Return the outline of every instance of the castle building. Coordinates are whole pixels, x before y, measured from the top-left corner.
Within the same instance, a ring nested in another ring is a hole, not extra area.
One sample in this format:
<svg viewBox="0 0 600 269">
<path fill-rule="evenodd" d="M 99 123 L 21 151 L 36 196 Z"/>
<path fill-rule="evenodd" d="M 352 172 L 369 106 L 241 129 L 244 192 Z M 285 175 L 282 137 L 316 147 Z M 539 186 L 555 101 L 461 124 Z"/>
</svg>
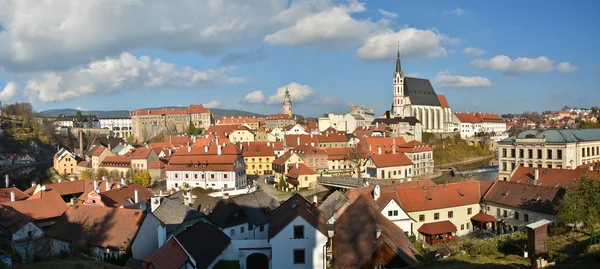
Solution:
<svg viewBox="0 0 600 269">
<path fill-rule="evenodd" d="M 291 97 L 289 93 L 289 90 L 286 88 L 283 105 L 283 114 L 288 114 L 286 115 L 292 116 L 292 104 Z"/>
<path fill-rule="evenodd" d="M 400 53 L 398 49 L 396 65 L 393 82 L 394 86 L 393 101 L 392 108 L 389 114 L 389 118 L 395 118 L 414 117 L 422 123 L 423 132 L 437 133 L 453 131 L 453 113 L 445 97 L 436 93 L 429 80 L 419 78 L 405 77 L 404 73 L 401 67 Z"/>
<path fill-rule="evenodd" d="M 200 104 L 192 104 L 185 108 L 173 108 L 151 109 L 139 109 L 132 112 L 130 116 L 132 121 L 132 135 L 139 140 L 146 140 L 162 134 L 173 133 L 181 134 L 185 133 L 191 122 L 197 128 L 208 129 L 211 125 L 213 121 L 213 117 L 211 111 L 205 108 Z"/>
</svg>

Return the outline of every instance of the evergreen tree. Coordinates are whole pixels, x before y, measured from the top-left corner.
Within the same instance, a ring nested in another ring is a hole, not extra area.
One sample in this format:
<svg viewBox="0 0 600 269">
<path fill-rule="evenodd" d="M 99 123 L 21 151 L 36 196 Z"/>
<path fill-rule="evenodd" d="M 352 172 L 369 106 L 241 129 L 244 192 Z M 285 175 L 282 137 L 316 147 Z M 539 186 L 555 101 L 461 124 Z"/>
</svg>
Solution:
<svg viewBox="0 0 600 269">
<path fill-rule="evenodd" d="M 196 135 L 196 128 L 191 120 L 190 119 L 188 128 L 187 133 L 189 135 Z"/>
</svg>

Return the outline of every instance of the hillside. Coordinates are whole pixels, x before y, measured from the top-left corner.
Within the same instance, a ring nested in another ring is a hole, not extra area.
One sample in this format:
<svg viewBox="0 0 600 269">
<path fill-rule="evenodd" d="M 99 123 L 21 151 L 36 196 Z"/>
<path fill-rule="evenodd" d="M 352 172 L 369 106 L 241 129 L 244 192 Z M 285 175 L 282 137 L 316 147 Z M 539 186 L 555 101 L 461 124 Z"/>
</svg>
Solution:
<svg viewBox="0 0 600 269">
<path fill-rule="evenodd" d="M 265 115 L 260 114 L 246 111 L 231 109 L 220 109 L 214 108 L 210 110 L 212 111 L 215 119 L 219 119 L 223 117 L 241 116 L 246 117 L 264 117 Z M 91 114 L 101 118 L 112 117 L 127 117 L 132 112 L 127 110 L 114 110 L 110 111 L 94 110 L 80 112 L 84 115 Z M 54 109 L 50 110 L 41 111 L 39 115 L 46 116 L 57 116 L 62 114 L 69 115 L 75 115 L 77 111 L 76 109 Z M 160 107 L 163 108 L 180 108 L 178 107 Z M 157 108 L 143 108 L 146 109 L 159 109 Z"/>
</svg>

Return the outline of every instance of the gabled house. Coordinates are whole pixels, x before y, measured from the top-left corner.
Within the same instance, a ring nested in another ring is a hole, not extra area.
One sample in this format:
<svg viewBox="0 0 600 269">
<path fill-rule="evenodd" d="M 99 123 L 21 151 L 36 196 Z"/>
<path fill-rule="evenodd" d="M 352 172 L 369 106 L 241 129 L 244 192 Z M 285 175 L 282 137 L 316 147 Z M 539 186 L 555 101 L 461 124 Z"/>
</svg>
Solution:
<svg viewBox="0 0 600 269">
<path fill-rule="evenodd" d="M 317 183 L 317 173 L 312 169 L 302 163 L 298 163 L 291 165 L 291 167 L 285 175 L 287 184 L 288 184 L 288 188 L 297 190 L 311 188 L 315 188 Z"/>
<path fill-rule="evenodd" d="M 246 166 L 246 173 L 249 175 L 268 175 L 272 174 L 272 163 L 275 159 L 275 153 L 274 146 L 272 142 L 247 142 L 243 143 L 239 143 L 238 145 L 242 152 Z"/>
<path fill-rule="evenodd" d="M 269 131 L 267 138 L 267 141 L 274 142 L 281 142 L 285 141 L 285 131 L 283 128 L 279 127 L 277 127 L 270 129 L 270 133 Z"/>
<path fill-rule="evenodd" d="M 115 172 L 122 178 L 126 177 L 127 173 L 131 170 L 132 165 L 132 161 L 130 157 L 124 156 L 106 156 L 100 164 L 99 168 L 104 168 L 110 172 L 108 173 Z"/>
<path fill-rule="evenodd" d="M 91 157 L 92 168 L 95 172 L 96 171 L 100 168 L 100 165 L 106 156 L 115 156 L 115 154 L 113 153 L 107 148 L 103 146 L 99 146 L 92 152 Z"/>
<path fill-rule="evenodd" d="M 7 202 L 11 202 L 25 200 L 31 196 L 27 194 L 15 187 L 9 187 L 7 188 L 0 188 L 0 203 Z"/>
<path fill-rule="evenodd" d="M 271 262 L 272 268 L 322 268 L 326 265 L 325 252 L 325 248 L 328 241 L 326 224 L 323 214 L 307 200 L 299 194 L 295 194 L 272 212 L 269 225 L 268 240 L 272 247 L 272 258 Z"/>
<path fill-rule="evenodd" d="M 205 215 L 201 213 L 182 203 L 169 199 L 163 199 L 158 206 L 152 213 L 165 225 L 166 232 L 167 238 L 177 229 L 182 225 L 188 226 L 193 224 L 198 221 L 206 220 Z"/>
<path fill-rule="evenodd" d="M 235 126 L 235 127 L 231 132 L 228 137 L 230 141 L 234 143 L 243 142 L 254 142 L 255 140 L 255 136 L 254 134 L 248 127 L 244 126 Z"/>
<path fill-rule="evenodd" d="M 26 261 L 33 261 L 34 256 L 43 257 L 48 255 L 44 252 L 48 249 L 45 237 L 45 233 L 43 229 L 35 223 L 32 219 L 12 208 L 7 206 L 0 205 L 0 236 L 4 239 L 10 242 L 10 246 L 15 253 L 19 255 L 21 260 Z"/>
<path fill-rule="evenodd" d="M 47 232 L 47 236 L 51 237 L 54 243 L 55 254 L 63 252 L 69 253 L 75 246 L 88 246 L 92 257 L 102 260 L 109 258 L 116 258 L 126 254 L 129 249 L 134 259 L 143 259 L 158 248 L 158 228 L 161 222 L 151 214 L 141 210 L 104 207 L 85 205 L 76 205 L 67 209 L 64 213 Z"/>
<path fill-rule="evenodd" d="M 62 148 L 54 155 L 53 160 L 53 167 L 55 171 L 60 174 L 72 174 L 77 172 L 77 163 L 78 159 L 75 155 L 64 148 Z"/>
<path fill-rule="evenodd" d="M 364 195 L 362 195 L 352 203 L 335 223 L 335 234 L 333 237 L 332 262 L 333 268 L 342 268 L 346 269 L 357 268 L 396 268 L 414 266 L 419 263 L 415 257 L 412 250 L 412 245 L 402 229 L 397 226 L 379 212 L 370 198 Z"/>
<path fill-rule="evenodd" d="M 365 164 L 366 172 L 370 177 L 382 179 L 407 179 L 413 177 L 413 167 L 414 163 L 403 153 L 389 154 L 382 154 L 379 151 L 378 154 L 372 154 Z"/>
<path fill-rule="evenodd" d="M 140 171 L 144 171 L 148 169 L 149 165 L 152 161 L 158 160 L 158 156 L 155 151 L 151 148 L 138 148 L 125 155 L 131 159 L 131 165 L 132 169 Z"/>
</svg>

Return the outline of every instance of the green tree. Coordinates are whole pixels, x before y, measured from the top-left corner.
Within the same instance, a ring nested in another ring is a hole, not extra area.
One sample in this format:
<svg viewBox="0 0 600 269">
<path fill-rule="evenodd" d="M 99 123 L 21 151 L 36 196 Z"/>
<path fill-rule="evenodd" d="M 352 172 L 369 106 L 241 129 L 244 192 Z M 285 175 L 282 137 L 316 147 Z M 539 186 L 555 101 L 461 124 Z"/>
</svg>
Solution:
<svg viewBox="0 0 600 269">
<path fill-rule="evenodd" d="M 133 142 L 134 141 L 134 137 L 133 136 L 129 136 L 126 138 L 126 142 Z"/>
<path fill-rule="evenodd" d="M 81 123 L 83 119 L 82 112 L 78 110 L 76 113 L 76 116 L 75 117 L 78 124 L 82 124 Z"/>
<path fill-rule="evenodd" d="M 576 181 L 569 186 L 563 198 L 559 203 L 557 219 L 561 222 L 567 224 L 576 224 L 581 223 L 588 227 L 600 223 L 600 180 L 585 175 L 581 177 L 581 179 Z"/>
<path fill-rule="evenodd" d="M 109 172 L 106 168 L 99 168 L 97 172 L 96 171 L 96 176 L 97 178 L 108 177 L 110 175 Z"/>
<path fill-rule="evenodd" d="M 282 187 L 288 186 L 287 185 L 287 184 L 285 180 L 283 175 L 281 175 L 279 182 L 279 186 Z"/>
<path fill-rule="evenodd" d="M 133 173 L 132 169 L 128 169 L 126 173 L 125 178 L 128 180 L 133 180 Z"/>
<path fill-rule="evenodd" d="M 196 128 L 191 120 L 190 119 L 188 129 L 187 131 L 188 135 L 195 135 L 197 131 L 196 132 Z"/>
<path fill-rule="evenodd" d="M 92 170 L 91 169 L 87 169 L 83 171 L 82 172 L 80 176 L 81 179 L 92 179 L 94 178 L 94 174 Z"/>
<path fill-rule="evenodd" d="M 133 182 L 139 184 L 143 186 L 147 186 L 151 184 L 151 177 L 148 171 L 135 171 L 133 174 Z"/>
</svg>

